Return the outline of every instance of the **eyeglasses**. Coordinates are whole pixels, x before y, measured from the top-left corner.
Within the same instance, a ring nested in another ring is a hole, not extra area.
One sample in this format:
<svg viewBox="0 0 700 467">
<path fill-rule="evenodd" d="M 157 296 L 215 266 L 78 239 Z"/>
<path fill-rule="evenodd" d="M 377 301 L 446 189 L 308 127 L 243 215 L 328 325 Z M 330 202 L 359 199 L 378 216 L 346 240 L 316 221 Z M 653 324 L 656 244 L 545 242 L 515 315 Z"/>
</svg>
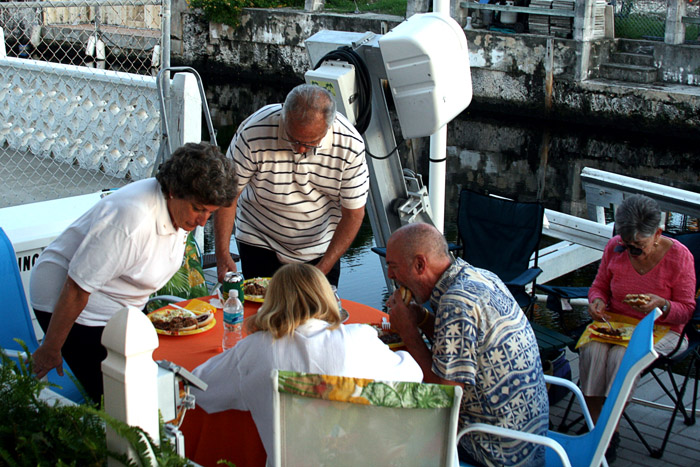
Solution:
<svg viewBox="0 0 700 467">
<path fill-rule="evenodd" d="M 615 251 L 620 252 L 622 252 L 626 250 L 629 250 L 630 255 L 635 256 L 640 256 L 644 251 L 643 249 L 635 246 L 630 245 L 624 242 L 620 241 L 615 249 Z"/>
<path fill-rule="evenodd" d="M 289 139 L 283 136 L 282 135 L 281 139 L 289 143 L 294 147 L 304 147 L 310 150 L 314 150 L 314 151 L 320 148 L 322 146 L 319 144 L 315 144 L 304 142 L 297 141 Z"/>
</svg>

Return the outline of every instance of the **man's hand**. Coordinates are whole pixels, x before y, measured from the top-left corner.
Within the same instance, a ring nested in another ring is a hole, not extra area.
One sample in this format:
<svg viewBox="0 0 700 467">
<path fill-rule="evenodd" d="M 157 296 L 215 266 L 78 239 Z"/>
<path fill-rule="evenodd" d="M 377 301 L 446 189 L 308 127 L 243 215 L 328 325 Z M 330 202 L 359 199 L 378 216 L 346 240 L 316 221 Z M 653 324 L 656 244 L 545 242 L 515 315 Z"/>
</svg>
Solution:
<svg viewBox="0 0 700 467">
<path fill-rule="evenodd" d="M 226 272 L 233 271 L 237 271 L 237 268 L 230 256 L 230 246 L 238 197 L 236 197 L 235 201 L 230 207 L 218 209 L 214 215 L 215 252 L 217 263 L 217 277 L 219 282 L 223 283 Z"/>
<path fill-rule="evenodd" d="M 416 331 L 419 323 L 424 313 L 422 307 L 414 303 L 407 305 L 403 302 L 399 289 L 397 289 L 391 296 L 387 302 L 387 306 L 390 311 L 392 328 L 396 330 L 402 336 Z"/>
<path fill-rule="evenodd" d="M 217 277 L 219 282 L 223 284 L 224 280 L 225 274 L 230 271 L 237 272 L 237 267 L 235 263 L 230 255 L 223 255 L 220 259 L 217 254 Z"/>
<path fill-rule="evenodd" d="M 320 261 L 315 266 L 325 274 L 327 274 L 344 253 L 351 244 L 360 228 L 364 217 L 364 207 L 356 209 L 348 209 L 341 206 L 341 219 L 337 226 L 328 248 L 326 252 Z"/>
</svg>

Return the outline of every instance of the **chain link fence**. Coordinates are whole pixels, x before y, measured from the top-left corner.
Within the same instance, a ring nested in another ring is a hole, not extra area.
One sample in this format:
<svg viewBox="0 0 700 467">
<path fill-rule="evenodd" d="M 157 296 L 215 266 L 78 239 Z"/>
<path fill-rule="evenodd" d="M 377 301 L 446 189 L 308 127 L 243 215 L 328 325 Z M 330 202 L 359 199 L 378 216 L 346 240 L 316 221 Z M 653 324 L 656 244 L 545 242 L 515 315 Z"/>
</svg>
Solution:
<svg viewBox="0 0 700 467">
<path fill-rule="evenodd" d="M 68 0 L 64 1 L 0 2 L 0 122 L 0 208 L 28 203 L 84 194 L 125 185 L 130 181 L 150 177 L 160 142 L 160 107 L 154 75 L 164 66 L 168 66 L 167 52 L 161 57 L 165 38 L 169 35 L 169 0 Z"/>
<path fill-rule="evenodd" d="M 686 24 L 686 33 L 685 42 L 691 44 L 696 45 L 700 45 L 700 0 L 693 0 L 692 2 L 688 2 L 686 8 L 686 16 L 694 21 L 694 22 Z"/>
<path fill-rule="evenodd" d="M 665 25 L 667 14 L 667 0 L 611 0 L 610 4 L 614 7 L 615 36 L 619 38 L 653 40 L 664 41 Z M 699 13 L 700 1 L 696 0 L 691 1 L 686 0 L 686 16 L 698 18 Z M 698 25 L 689 24 L 686 28 L 686 41 L 698 40 Z"/>
<path fill-rule="evenodd" d="M 663 40 L 665 28 L 666 12 L 667 7 L 666 0 L 612 0 L 614 12 L 615 36 L 619 38 L 659 40 Z"/>
</svg>

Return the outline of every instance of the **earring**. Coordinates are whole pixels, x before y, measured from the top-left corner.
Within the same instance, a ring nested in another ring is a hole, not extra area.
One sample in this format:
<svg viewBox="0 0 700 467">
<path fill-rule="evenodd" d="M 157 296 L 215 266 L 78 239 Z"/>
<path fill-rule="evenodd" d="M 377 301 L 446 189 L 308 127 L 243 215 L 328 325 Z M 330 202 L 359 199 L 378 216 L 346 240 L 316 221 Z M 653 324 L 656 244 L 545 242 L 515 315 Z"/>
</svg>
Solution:
<svg viewBox="0 0 700 467">
<path fill-rule="evenodd" d="M 657 240 L 655 243 L 654 241 L 654 245 L 655 247 L 658 246 L 658 245 L 659 244 Z"/>
</svg>

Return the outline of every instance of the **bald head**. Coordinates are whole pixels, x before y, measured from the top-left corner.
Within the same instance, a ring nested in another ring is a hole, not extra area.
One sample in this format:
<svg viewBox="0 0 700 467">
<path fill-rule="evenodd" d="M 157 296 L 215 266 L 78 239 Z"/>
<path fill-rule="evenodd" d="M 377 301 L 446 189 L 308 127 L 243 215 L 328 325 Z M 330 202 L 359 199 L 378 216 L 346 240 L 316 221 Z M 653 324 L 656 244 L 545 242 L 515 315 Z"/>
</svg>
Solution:
<svg viewBox="0 0 700 467">
<path fill-rule="evenodd" d="M 407 257 L 413 257 L 418 254 L 422 254 L 431 259 L 451 261 L 447 243 L 443 235 L 432 225 L 425 223 L 413 223 L 401 227 L 394 232 L 389 239 L 389 243 Z"/>
<path fill-rule="evenodd" d="M 389 237 L 386 253 L 387 273 L 389 278 L 410 289 L 419 304 L 428 300 L 435 285 L 444 272 L 450 267 L 452 260 L 447 244 L 442 234 L 432 225 L 424 223 L 414 223 L 399 228 Z"/>
</svg>

